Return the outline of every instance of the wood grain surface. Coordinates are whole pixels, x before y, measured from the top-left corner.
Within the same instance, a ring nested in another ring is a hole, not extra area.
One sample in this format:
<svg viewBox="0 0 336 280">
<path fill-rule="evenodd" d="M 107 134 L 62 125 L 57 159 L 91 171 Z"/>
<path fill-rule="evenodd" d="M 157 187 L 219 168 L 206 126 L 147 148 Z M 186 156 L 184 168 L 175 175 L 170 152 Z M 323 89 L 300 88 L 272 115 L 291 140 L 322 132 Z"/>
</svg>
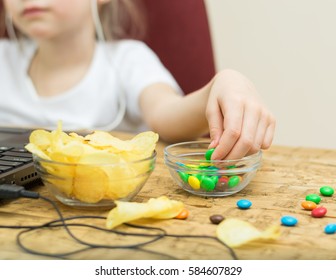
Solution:
<svg viewBox="0 0 336 280">
<path fill-rule="evenodd" d="M 145 202 L 150 198 L 165 195 L 172 199 L 183 201 L 191 213 L 187 220 L 142 220 L 138 222 L 143 225 L 163 228 L 169 234 L 215 236 L 216 226 L 209 221 L 209 215 L 220 214 L 227 218 L 237 218 L 249 222 L 259 229 L 262 230 L 273 224 L 280 224 L 280 218 L 284 215 L 294 215 L 299 221 L 295 227 L 281 227 L 281 235 L 278 240 L 271 242 L 254 242 L 235 249 L 238 259 L 286 260 L 299 259 L 310 260 L 336 259 L 336 234 L 328 235 L 324 233 L 324 227 L 329 223 L 336 223 L 336 195 L 322 198 L 321 204 L 329 210 L 324 218 L 312 218 L 309 211 L 302 209 L 301 204 L 307 194 L 314 193 L 319 194 L 319 187 L 326 185 L 336 187 L 336 151 L 319 149 L 275 146 L 263 153 L 263 163 L 256 176 L 244 190 L 230 197 L 212 198 L 199 197 L 184 191 L 174 183 L 163 160 L 163 149 L 166 143 L 159 143 L 157 148 L 158 155 L 155 169 L 145 186 L 133 200 L 139 202 Z M 232 259 L 229 251 L 219 242 L 210 238 L 186 238 L 164 237 L 154 243 L 134 249 L 112 249 L 100 248 L 85 250 L 66 257 L 72 259 L 183 259 Z M 52 206 L 42 199 L 37 200 L 21 198 L 16 200 L 0 202 L 0 225 L 40 225 L 58 217 Z M 86 248 L 84 244 L 79 244 L 70 238 L 63 227 L 62 228 L 42 229 L 26 233 L 22 239 L 25 245 L 35 250 L 51 254 L 67 252 Z M 115 245 L 132 244 L 149 240 L 145 238 L 118 235 L 82 227 L 74 227 L 70 229 L 77 237 L 90 243 Z M 16 243 L 17 234 L 23 229 L 8 229 L 0 228 L 0 259 L 53 259 L 55 258 L 36 255 L 25 252 Z M 97 215 L 105 218 L 109 210 L 92 210 L 74 209 L 56 202 L 65 217 L 80 215 Z M 254 203 L 248 211 L 236 208 L 236 202 L 244 197 Z M 105 219 L 87 219 L 79 221 L 90 225 L 105 226 Z M 43 195 L 53 199 L 44 186 L 36 186 L 33 190 L 38 191 Z M 123 226 L 118 229 L 130 232 L 142 231 Z"/>
</svg>

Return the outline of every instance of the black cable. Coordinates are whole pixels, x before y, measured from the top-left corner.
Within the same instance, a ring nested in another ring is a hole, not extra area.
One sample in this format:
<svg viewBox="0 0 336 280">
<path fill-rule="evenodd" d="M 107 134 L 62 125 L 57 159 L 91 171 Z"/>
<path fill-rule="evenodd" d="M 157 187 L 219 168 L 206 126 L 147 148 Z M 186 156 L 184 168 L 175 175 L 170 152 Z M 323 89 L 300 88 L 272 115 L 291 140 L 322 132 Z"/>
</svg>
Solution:
<svg viewBox="0 0 336 280">
<path fill-rule="evenodd" d="M 86 250 L 95 248 L 116 249 L 137 249 L 137 248 L 154 242 L 164 237 L 166 233 L 163 229 L 151 227 L 147 227 L 137 226 L 139 228 L 150 230 L 156 230 L 162 233 L 160 234 L 156 234 L 130 233 L 113 230 L 110 230 L 96 226 L 84 224 L 68 224 L 57 206 L 55 202 L 45 197 L 41 196 L 39 197 L 43 199 L 48 202 L 53 206 L 57 213 L 60 219 L 49 222 L 38 227 L 27 229 L 19 233 L 16 240 L 19 247 L 28 253 L 37 255 L 41 255 L 50 257 L 63 258 L 70 255 Z M 76 241 L 82 245 L 87 246 L 86 248 L 73 251 L 56 254 L 50 254 L 30 249 L 23 244 L 22 239 L 22 235 L 37 229 L 45 228 L 48 227 L 63 227 L 66 231 L 69 236 Z M 147 241 L 129 245 L 105 245 L 90 243 L 82 240 L 77 237 L 73 234 L 69 228 L 70 226 L 74 226 L 87 227 L 116 234 L 127 235 L 139 236 L 144 237 L 152 237 L 152 239 Z M 104 217 L 92 216 L 80 216 L 80 218 L 96 218 L 100 219 Z M 71 219 L 76 219 L 79 217 L 71 217 Z"/>
<path fill-rule="evenodd" d="M 19 247 L 24 251 L 31 254 L 54 258 L 65 259 L 70 256 L 82 252 L 94 249 L 118 249 L 137 250 L 162 256 L 171 259 L 176 259 L 171 255 L 143 248 L 141 247 L 153 243 L 165 237 L 178 238 L 205 238 L 215 240 L 227 248 L 231 256 L 234 260 L 238 259 L 233 249 L 216 237 L 204 235 L 185 235 L 169 234 L 163 229 L 155 227 L 143 226 L 126 223 L 124 225 L 134 228 L 143 229 L 147 231 L 152 231 L 157 233 L 140 233 L 128 232 L 112 229 L 112 230 L 92 225 L 81 223 L 67 223 L 67 221 L 82 219 L 107 219 L 104 217 L 91 215 L 85 216 L 74 216 L 65 218 L 62 214 L 55 202 L 46 197 L 39 195 L 37 192 L 27 191 L 21 186 L 5 185 L 0 185 L 0 198 L 17 198 L 22 197 L 35 198 L 40 198 L 51 204 L 57 213 L 59 218 L 40 225 L 20 226 L 9 226 L 0 225 L 0 228 L 17 229 L 24 229 L 23 231 L 19 232 L 16 238 L 16 241 Z M 23 241 L 24 235 L 30 232 L 42 229 L 51 228 L 57 228 L 62 227 L 70 237 L 78 243 L 84 246 L 83 248 L 71 251 L 60 253 L 48 253 L 39 251 L 32 249 L 25 245 Z M 97 244 L 84 241 L 74 235 L 70 228 L 71 227 L 85 227 L 100 231 L 123 236 L 137 236 L 151 239 L 133 244 L 123 245 L 119 245 Z"/>
</svg>

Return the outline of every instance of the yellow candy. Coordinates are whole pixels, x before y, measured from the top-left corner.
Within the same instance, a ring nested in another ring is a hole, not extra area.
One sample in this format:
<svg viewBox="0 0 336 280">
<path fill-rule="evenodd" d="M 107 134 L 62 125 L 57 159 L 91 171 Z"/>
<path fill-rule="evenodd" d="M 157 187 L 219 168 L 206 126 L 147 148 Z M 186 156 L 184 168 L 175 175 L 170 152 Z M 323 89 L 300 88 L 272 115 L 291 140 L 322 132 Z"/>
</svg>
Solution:
<svg viewBox="0 0 336 280">
<path fill-rule="evenodd" d="M 200 189 L 200 182 L 198 178 L 194 176 L 189 176 L 188 181 L 189 184 L 192 188 L 196 190 Z"/>
</svg>

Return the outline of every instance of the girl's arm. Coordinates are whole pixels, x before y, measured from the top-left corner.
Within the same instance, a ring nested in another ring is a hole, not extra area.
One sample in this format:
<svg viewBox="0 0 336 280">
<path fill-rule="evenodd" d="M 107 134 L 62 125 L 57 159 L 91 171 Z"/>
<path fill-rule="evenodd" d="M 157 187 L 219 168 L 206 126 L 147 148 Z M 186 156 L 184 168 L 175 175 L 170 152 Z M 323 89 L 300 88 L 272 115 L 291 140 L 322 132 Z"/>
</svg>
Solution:
<svg viewBox="0 0 336 280">
<path fill-rule="evenodd" d="M 168 85 L 157 83 L 146 88 L 142 93 L 140 99 L 140 105 L 145 120 L 152 129 L 157 132 L 163 140 L 170 142 L 176 142 L 194 139 L 209 132 L 212 141 L 210 147 L 217 147 L 212 156 L 213 159 L 227 158 L 228 159 L 239 158 L 270 146 L 273 138 L 275 123 L 274 118 L 262 103 L 259 96 L 252 83 L 244 76 L 234 70 L 223 70 L 214 77 L 209 83 L 199 90 L 184 96 L 180 96 Z"/>
</svg>

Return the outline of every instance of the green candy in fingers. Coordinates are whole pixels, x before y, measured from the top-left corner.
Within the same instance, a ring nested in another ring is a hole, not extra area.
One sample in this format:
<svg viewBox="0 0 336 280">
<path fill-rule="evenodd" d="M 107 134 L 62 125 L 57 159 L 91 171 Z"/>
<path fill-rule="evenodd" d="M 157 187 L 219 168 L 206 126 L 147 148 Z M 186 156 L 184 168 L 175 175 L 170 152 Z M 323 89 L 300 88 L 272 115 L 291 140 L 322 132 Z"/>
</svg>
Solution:
<svg viewBox="0 0 336 280">
<path fill-rule="evenodd" d="M 215 149 L 216 148 L 212 148 L 212 149 L 207 150 L 205 154 L 205 159 L 207 160 L 211 160 L 211 157 Z"/>
</svg>

